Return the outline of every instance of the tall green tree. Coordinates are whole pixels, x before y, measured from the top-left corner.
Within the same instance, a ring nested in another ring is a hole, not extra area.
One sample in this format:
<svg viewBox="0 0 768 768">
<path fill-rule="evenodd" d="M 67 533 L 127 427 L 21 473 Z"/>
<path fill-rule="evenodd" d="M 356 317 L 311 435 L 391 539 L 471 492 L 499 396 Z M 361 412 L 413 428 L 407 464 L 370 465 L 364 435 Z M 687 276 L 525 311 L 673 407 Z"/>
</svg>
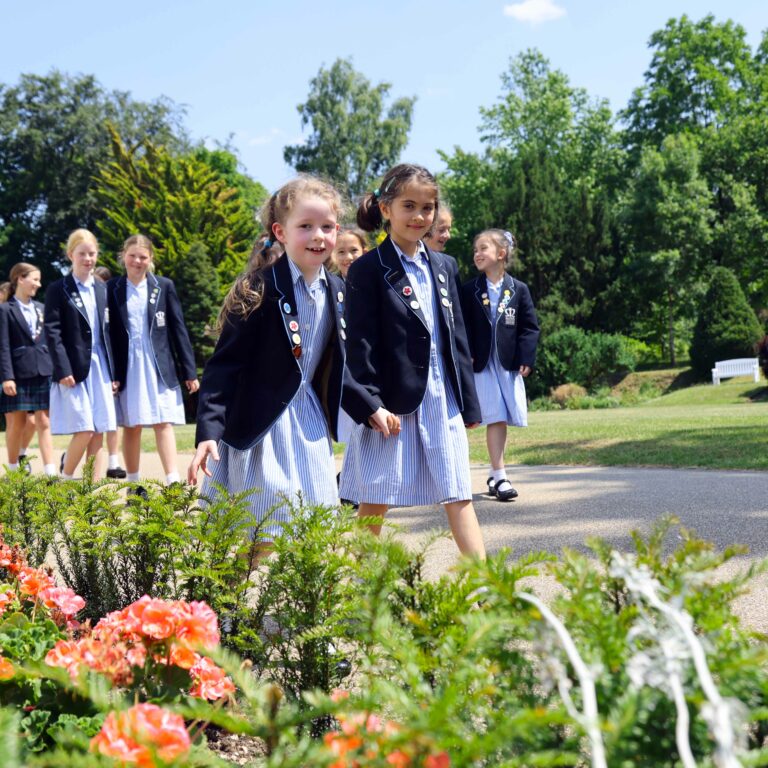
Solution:
<svg viewBox="0 0 768 768">
<path fill-rule="evenodd" d="M 13 263 L 24 259 L 40 266 L 45 282 L 58 277 L 64 258 L 62 246 L 71 230 L 78 227 L 94 228 L 99 213 L 92 178 L 109 158 L 111 140 L 106 122 L 111 121 L 130 147 L 144 139 L 162 144 L 176 151 L 188 147 L 188 140 L 182 124 L 184 110 L 165 97 L 148 103 L 137 101 L 124 91 L 106 91 L 91 74 L 72 77 L 54 70 L 47 75 L 22 75 L 17 85 L 0 85 L 0 274 L 5 274 Z"/>
<path fill-rule="evenodd" d="M 111 127 L 112 160 L 101 169 L 95 180 L 95 193 L 101 212 L 98 229 L 106 261 L 114 266 L 117 253 L 127 235 L 140 232 L 151 237 L 157 249 L 157 267 L 159 272 L 176 280 L 183 270 L 196 268 L 188 259 L 190 247 L 196 242 L 202 244 L 217 274 L 221 289 L 225 290 L 243 268 L 258 230 L 255 219 L 236 189 L 227 186 L 218 172 L 192 154 L 177 156 L 147 140 L 131 149 Z"/>
<path fill-rule="evenodd" d="M 243 203 L 256 217 L 269 195 L 265 187 L 241 171 L 237 155 L 230 146 L 221 146 L 211 150 L 203 145 L 195 149 L 193 153 L 194 157 L 203 162 L 218 173 L 227 186 L 236 189 Z"/>
<path fill-rule="evenodd" d="M 320 174 L 343 187 L 352 195 L 358 195 L 367 190 L 375 179 L 396 163 L 407 142 L 416 97 L 398 98 L 386 108 L 385 103 L 391 87 L 387 82 L 372 86 L 368 79 L 354 69 L 350 60 L 338 58 L 330 68 L 321 68 L 310 84 L 310 92 L 306 102 L 298 106 L 302 127 L 311 126 L 311 132 L 306 143 L 284 147 L 284 160 L 298 171 Z"/>
<path fill-rule="evenodd" d="M 600 328 L 599 298 L 613 271 L 612 236 L 612 200 L 617 193 L 622 155 L 607 102 L 591 99 L 584 90 L 571 86 L 566 75 L 552 67 L 539 51 L 529 50 L 512 59 L 502 78 L 503 89 L 497 104 L 481 110 L 483 121 L 480 131 L 487 149 L 481 154 L 470 154 L 456 148 L 453 155 L 443 155 L 449 169 L 440 180 L 454 211 L 457 236 L 450 246 L 458 254 L 466 275 L 471 271 L 471 244 L 473 236 L 485 227 L 503 227 L 515 232 L 519 246 L 515 273 L 531 286 L 545 331 L 569 322 Z"/>
</svg>

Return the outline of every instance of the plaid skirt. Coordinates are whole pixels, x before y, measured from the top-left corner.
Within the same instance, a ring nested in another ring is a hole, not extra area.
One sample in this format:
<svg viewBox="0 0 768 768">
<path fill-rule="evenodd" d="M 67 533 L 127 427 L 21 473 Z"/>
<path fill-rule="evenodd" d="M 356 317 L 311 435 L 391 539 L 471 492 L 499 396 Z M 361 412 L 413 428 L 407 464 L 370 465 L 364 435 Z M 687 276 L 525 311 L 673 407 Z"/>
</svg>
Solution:
<svg viewBox="0 0 768 768">
<path fill-rule="evenodd" d="M 11 398 L 0 391 L 0 413 L 6 413 L 16 411 L 33 411 L 48 410 L 51 384 L 51 377 L 37 376 L 29 379 L 16 380 L 16 386 L 17 394 Z"/>
</svg>

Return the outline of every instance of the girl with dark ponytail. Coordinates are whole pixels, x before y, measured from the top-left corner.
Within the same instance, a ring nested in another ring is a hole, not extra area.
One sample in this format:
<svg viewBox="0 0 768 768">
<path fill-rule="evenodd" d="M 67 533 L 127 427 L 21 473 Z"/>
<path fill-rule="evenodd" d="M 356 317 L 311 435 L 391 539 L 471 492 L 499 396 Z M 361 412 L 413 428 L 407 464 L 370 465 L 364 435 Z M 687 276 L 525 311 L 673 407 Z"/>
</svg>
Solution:
<svg viewBox="0 0 768 768">
<path fill-rule="evenodd" d="M 419 165 L 401 164 L 388 171 L 377 190 L 366 195 L 358 208 L 357 223 L 368 232 L 383 228 L 388 234 L 384 242 L 352 263 L 347 276 L 347 364 L 354 380 L 386 415 L 398 415 L 401 429 L 376 431 L 368 428 L 366 413 L 356 411 L 356 404 L 345 397 L 344 408 L 357 422 L 345 455 L 340 491 L 343 498 L 360 500 L 359 515 L 383 517 L 391 505 L 406 506 L 444 504 L 453 535 L 462 554 L 484 557 L 484 544 L 473 507 L 466 427 L 476 426 L 480 416 L 456 285 L 445 256 L 431 251 L 422 241 L 437 215 L 439 205 L 437 184 L 431 173 Z M 381 526 L 372 525 L 376 534 Z"/>
</svg>

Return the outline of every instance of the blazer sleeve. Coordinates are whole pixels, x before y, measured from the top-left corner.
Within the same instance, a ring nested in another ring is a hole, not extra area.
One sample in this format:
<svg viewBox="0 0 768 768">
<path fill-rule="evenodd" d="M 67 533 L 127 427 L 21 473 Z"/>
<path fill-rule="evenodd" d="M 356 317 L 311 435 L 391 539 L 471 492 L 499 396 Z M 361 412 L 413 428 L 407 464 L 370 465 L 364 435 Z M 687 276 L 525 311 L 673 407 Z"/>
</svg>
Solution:
<svg viewBox="0 0 768 768">
<path fill-rule="evenodd" d="M 190 381 L 198 378 L 193 349 L 187 328 L 185 324 L 181 304 L 173 282 L 168 279 L 166 302 L 166 307 L 173 346 L 175 350 L 184 381 Z"/>
<path fill-rule="evenodd" d="M 378 374 L 381 364 L 378 352 L 380 343 L 381 305 L 380 286 L 376 284 L 375 266 L 359 260 L 351 265 L 347 278 L 346 305 L 347 339 L 346 347 L 348 368 L 352 378 L 366 392 L 367 396 L 356 396 L 356 387 L 345 386 L 343 401 L 344 408 L 357 423 L 367 423 L 367 418 L 380 407 L 386 407 L 382 400 Z M 369 411 L 363 415 L 364 405 Z"/>
<path fill-rule="evenodd" d="M 0 381 L 15 380 L 15 376 L 12 361 L 10 337 L 10 313 L 6 304 L 0 307 Z"/>
<path fill-rule="evenodd" d="M 517 357 L 520 365 L 525 365 L 532 368 L 535 364 L 537 346 L 540 333 L 539 325 L 532 298 L 527 285 L 521 283 L 521 294 L 519 306 L 519 327 L 517 343 Z"/>
<path fill-rule="evenodd" d="M 248 340 L 258 338 L 257 322 L 261 310 L 256 310 L 246 319 L 239 317 L 228 316 L 225 322 L 213 354 L 206 363 L 199 394 L 195 445 L 207 440 L 220 440 L 225 432 L 227 409 L 234 399 L 233 393 L 238 385 L 241 371 L 249 354 Z"/>
<path fill-rule="evenodd" d="M 453 306 L 457 308 L 454 312 L 454 323 L 455 343 L 458 356 L 459 382 L 461 388 L 464 407 L 462 413 L 465 424 L 471 424 L 481 421 L 481 414 L 479 402 L 476 391 L 471 357 L 460 299 L 455 282 L 450 281 Z"/>
<path fill-rule="evenodd" d="M 45 316 L 44 331 L 53 366 L 53 381 L 57 382 L 66 377 L 73 375 L 72 365 L 63 342 L 63 325 L 62 327 L 64 293 L 60 284 L 55 284 L 46 293 L 44 318 Z"/>
</svg>

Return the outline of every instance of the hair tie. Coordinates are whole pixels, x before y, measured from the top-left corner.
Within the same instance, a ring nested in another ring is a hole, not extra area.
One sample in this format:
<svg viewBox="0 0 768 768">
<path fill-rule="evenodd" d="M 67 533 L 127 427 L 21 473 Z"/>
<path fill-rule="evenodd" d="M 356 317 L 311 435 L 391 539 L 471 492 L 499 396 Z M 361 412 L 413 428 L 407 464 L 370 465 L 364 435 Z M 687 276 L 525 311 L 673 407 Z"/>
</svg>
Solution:
<svg viewBox="0 0 768 768">
<path fill-rule="evenodd" d="M 514 236 L 508 231 L 504 231 L 503 234 L 505 238 L 509 244 L 511 249 L 514 249 L 516 246 L 516 242 Z"/>
<path fill-rule="evenodd" d="M 377 188 L 373 191 L 372 195 L 374 199 L 374 200 L 378 200 L 378 199 L 380 195 L 380 190 L 381 189 Z"/>
<path fill-rule="evenodd" d="M 263 246 L 264 248 L 265 249 L 270 248 L 273 244 L 272 242 L 268 237 L 264 242 Z"/>
</svg>

